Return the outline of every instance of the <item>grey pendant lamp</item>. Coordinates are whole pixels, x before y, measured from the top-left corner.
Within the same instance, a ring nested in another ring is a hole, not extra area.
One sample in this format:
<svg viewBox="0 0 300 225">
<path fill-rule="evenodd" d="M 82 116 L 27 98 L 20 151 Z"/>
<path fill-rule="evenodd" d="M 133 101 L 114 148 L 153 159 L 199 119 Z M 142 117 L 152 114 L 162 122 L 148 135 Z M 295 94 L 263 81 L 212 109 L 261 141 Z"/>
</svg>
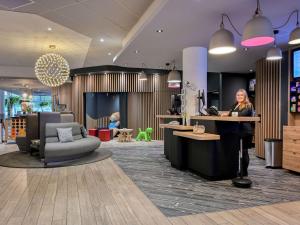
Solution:
<svg viewBox="0 0 300 225">
<path fill-rule="evenodd" d="M 147 76 L 144 71 L 141 71 L 138 75 L 138 77 L 139 75 L 138 80 L 143 81 L 147 81 Z"/>
<path fill-rule="evenodd" d="M 141 81 L 147 81 L 147 76 L 145 72 L 144 71 L 143 69 L 142 71 L 138 73 L 138 80 Z M 142 67 L 144 68 L 147 66 L 143 63 L 142 62 Z"/>
<path fill-rule="evenodd" d="M 271 61 L 281 60 L 282 58 L 282 51 L 276 44 L 276 39 L 274 42 L 274 46 L 269 49 L 267 53 L 266 60 Z M 275 37 L 279 32 L 278 30 L 275 30 L 274 33 Z"/>
<path fill-rule="evenodd" d="M 173 64 L 173 69 L 169 72 L 168 77 L 168 78 L 167 82 L 170 83 L 181 83 L 182 79 L 181 81 L 181 76 L 180 72 L 176 70 L 175 61 L 174 59 Z"/>
<path fill-rule="evenodd" d="M 254 15 L 252 19 L 248 21 L 244 29 L 242 39 L 241 45 L 247 47 L 253 47 L 265 45 L 272 43 L 274 40 L 273 28 L 271 23 L 269 19 L 263 16 L 260 8 L 260 4 L 259 0 L 257 0 L 257 8 Z"/>
<path fill-rule="evenodd" d="M 300 44 L 300 34 L 299 19 L 299 12 L 298 10 L 294 11 L 297 13 L 297 19 L 296 28 L 290 33 L 289 40 L 288 44 L 294 45 L 296 44 Z"/>
<path fill-rule="evenodd" d="M 222 13 L 222 21 L 220 25 L 220 29 L 213 34 L 210 40 L 209 45 L 209 53 L 215 55 L 220 55 L 232 53 L 236 51 L 237 50 L 235 46 L 234 39 L 234 35 L 228 30 L 224 28 L 224 24 L 223 19 L 224 15 Z"/>
<path fill-rule="evenodd" d="M 282 58 L 282 50 L 278 47 L 275 45 L 268 50 L 266 60 L 270 61 L 281 60 Z"/>
</svg>

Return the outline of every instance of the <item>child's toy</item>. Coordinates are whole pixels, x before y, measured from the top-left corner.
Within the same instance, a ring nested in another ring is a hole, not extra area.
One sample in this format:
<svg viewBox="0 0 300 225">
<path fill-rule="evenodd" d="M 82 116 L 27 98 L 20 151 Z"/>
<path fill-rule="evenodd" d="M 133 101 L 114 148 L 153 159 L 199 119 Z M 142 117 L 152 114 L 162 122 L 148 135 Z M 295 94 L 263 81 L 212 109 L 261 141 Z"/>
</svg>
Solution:
<svg viewBox="0 0 300 225">
<path fill-rule="evenodd" d="M 147 142 L 152 140 L 151 135 L 153 131 L 153 129 L 152 128 L 148 128 L 144 131 L 142 131 L 139 127 L 139 132 L 137 138 L 136 136 L 136 141 L 140 141 L 143 140 L 147 141 Z"/>
</svg>

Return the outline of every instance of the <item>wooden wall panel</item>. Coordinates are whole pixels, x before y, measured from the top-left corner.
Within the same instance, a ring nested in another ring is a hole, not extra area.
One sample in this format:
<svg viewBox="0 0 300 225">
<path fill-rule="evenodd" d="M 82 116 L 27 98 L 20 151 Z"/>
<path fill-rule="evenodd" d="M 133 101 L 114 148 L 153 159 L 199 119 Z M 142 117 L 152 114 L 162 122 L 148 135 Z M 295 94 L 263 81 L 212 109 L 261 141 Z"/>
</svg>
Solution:
<svg viewBox="0 0 300 225">
<path fill-rule="evenodd" d="M 105 74 L 81 75 L 74 77 L 72 92 L 72 110 L 74 113 L 76 121 L 80 123 L 84 123 L 83 100 L 83 93 L 88 92 L 125 92 L 129 93 L 128 108 L 128 127 L 134 129 L 152 127 L 154 131 L 153 135 L 154 139 L 163 139 L 163 131 L 159 127 L 159 119 L 155 118 L 157 114 L 165 114 L 168 108 L 170 108 L 170 102 L 171 94 L 178 93 L 179 90 L 169 89 L 167 85 L 167 74 L 163 75 L 153 75 L 155 74 L 148 75 L 148 81 L 138 81 L 138 74 L 134 73 L 107 73 Z"/>
<path fill-rule="evenodd" d="M 257 62 L 256 69 L 256 94 L 255 98 L 256 104 L 256 114 L 261 116 L 261 123 L 256 124 L 255 134 L 256 152 L 256 156 L 264 158 L 264 138 L 277 138 L 281 139 L 282 134 L 281 111 L 281 62 L 277 61 L 272 62 L 262 59 Z"/>
<path fill-rule="evenodd" d="M 66 83 L 59 87 L 52 88 L 51 93 L 52 93 L 52 97 L 53 101 L 54 99 L 56 100 L 52 102 L 58 103 L 57 102 L 58 100 L 60 104 L 66 104 L 66 111 L 71 111 L 72 109 L 72 83 Z"/>
</svg>

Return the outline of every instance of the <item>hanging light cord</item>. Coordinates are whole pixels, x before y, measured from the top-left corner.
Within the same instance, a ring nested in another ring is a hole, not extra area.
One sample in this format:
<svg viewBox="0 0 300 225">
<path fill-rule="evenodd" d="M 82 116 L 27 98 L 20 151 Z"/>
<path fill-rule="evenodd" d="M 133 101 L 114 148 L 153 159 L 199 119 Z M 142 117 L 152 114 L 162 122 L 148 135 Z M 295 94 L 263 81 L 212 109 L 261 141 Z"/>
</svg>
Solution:
<svg viewBox="0 0 300 225">
<path fill-rule="evenodd" d="M 257 15 L 261 14 L 260 2 L 261 1 L 257 0 L 257 7 L 255 13 Z"/>
<path fill-rule="evenodd" d="M 299 26 L 299 10 L 293 10 L 295 11 L 291 12 L 288 18 L 285 23 L 280 26 L 273 28 L 275 29 L 279 29 L 285 27 L 289 22 L 292 16 L 296 13 L 297 18 L 297 22 L 296 25 Z"/>
<path fill-rule="evenodd" d="M 229 16 L 227 14 L 223 13 L 222 15 L 222 19 L 221 26 L 225 27 L 224 26 L 223 20 L 225 16 L 228 20 L 230 24 L 235 31 L 239 36 L 243 36 L 242 35 L 234 25 L 231 20 Z"/>
</svg>

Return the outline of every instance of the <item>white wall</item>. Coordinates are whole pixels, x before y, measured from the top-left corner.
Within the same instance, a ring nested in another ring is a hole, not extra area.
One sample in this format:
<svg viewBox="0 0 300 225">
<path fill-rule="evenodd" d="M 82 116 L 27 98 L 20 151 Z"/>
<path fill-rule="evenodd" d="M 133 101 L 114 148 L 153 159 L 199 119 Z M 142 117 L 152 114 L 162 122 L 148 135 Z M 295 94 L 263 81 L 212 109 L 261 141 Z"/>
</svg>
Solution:
<svg viewBox="0 0 300 225">
<path fill-rule="evenodd" d="M 203 47 L 191 47 L 183 49 L 183 86 L 187 82 L 191 83 L 195 88 L 194 92 L 191 88 L 186 88 L 186 112 L 188 116 L 192 116 L 198 114 L 198 103 L 197 96 L 199 90 L 204 90 L 206 95 L 205 97 L 207 100 L 207 49 Z"/>
</svg>

